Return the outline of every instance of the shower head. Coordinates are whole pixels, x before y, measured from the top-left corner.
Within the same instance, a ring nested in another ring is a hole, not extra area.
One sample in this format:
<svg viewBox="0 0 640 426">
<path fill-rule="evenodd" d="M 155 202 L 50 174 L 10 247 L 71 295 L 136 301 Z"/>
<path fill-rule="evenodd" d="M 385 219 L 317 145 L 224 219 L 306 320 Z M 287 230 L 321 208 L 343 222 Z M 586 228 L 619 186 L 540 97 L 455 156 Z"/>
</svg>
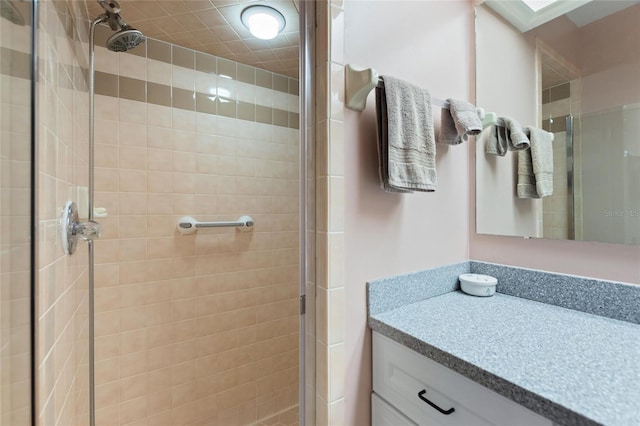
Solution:
<svg viewBox="0 0 640 426">
<path fill-rule="evenodd" d="M 129 26 L 119 14 L 121 10 L 119 3 L 114 0 L 97 0 L 105 12 L 102 16 L 102 22 L 107 22 L 110 28 L 117 32 L 108 38 L 106 42 L 106 46 L 109 50 L 117 52 L 124 52 L 134 48 L 144 41 L 144 36 L 140 31 Z"/>
<path fill-rule="evenodd" d="M 139 30 L 126 26 L 125 27 L 108 38 L 106 42 L 106 46 L 109 50 L 117 52 L 124 52 L 134 48 L 144 41 L 144 36 Z"/>
</svg>

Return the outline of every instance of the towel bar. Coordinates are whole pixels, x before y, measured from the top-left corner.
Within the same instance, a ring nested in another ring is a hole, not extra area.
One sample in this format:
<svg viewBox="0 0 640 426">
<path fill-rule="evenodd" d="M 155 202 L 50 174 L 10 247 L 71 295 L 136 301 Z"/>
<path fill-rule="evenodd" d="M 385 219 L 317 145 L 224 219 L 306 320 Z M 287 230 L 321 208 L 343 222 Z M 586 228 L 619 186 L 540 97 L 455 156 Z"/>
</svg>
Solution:
<svg viewBox="0 0 640 426">
<path fill-rule="evenodd" d="M 363 111 L 366 105 L 366 100 L 368 95 L 378 83 L 380 78 L 376 70 L 372 68 L 368 68 L 361 70 L 357 70 L 348 63 L 345 67 L 345 103 L 348 108 L 359 111 Z M 449 103 L 441 99 L 432 97 L 431 99 L 434 106 L 447 109 L 449 108 Z"/>
<path fill-rule="evenodd" d="M 237 221 L 204 222 L 199 222 L 192 217 L 188 216 L 182 217 L 177 224 L 177 230 L 182 234 L 190 234 L 196 231 L 200 228 L 232 227 L 236 227 L 243 232 L 251 230 L 254 224 L 253 218 L 245 215 L 240 217 Z"/>
</svg>

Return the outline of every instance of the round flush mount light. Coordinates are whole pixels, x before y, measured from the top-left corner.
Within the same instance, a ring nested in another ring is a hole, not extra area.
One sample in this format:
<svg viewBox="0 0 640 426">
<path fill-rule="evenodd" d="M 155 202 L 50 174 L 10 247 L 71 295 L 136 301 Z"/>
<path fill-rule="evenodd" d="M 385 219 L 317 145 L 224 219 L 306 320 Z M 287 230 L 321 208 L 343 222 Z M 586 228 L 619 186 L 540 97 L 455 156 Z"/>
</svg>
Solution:
<svg viewBox="0 0 640 426">
<path fill-rule="evenodd" d="M 241 14 L 241 19 L 244 26 L 248 28 L 252 35 L 260 39 L 269 40 L 274 38 L 285 28 L 285 20 L 283 15 L 275 9 L 267 6 L 255 5 L 244 9 Z"/>
</svg>

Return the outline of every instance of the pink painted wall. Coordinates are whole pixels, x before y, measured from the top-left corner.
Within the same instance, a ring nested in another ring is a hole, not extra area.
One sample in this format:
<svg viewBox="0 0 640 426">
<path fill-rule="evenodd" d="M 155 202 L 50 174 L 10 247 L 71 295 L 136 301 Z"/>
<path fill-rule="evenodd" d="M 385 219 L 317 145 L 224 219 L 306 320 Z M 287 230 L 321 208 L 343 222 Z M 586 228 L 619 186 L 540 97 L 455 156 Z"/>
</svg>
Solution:
<svg viewBox="0 0 640 426">
<path fill-rule="evenodd" d="M 611 280 L 640 284 L 640 247 L 601 243 L 554 240 L 526 240 L 521 238 L 478 235 L 472 231 L 470 241 L 470 259 L 493 262 L 516 266 Z M 470 211 L 471 220 L 475 223 L 473 211 Z M 472 190 L 471 199 L 475 196 Z"/>
<path fill-rule="evenodd" d="M 469 226 L 468 211 L 472 210 L 469 198 L 469 148 L 467 144 L 452 147 L 438 146 L 437 165 L 439 185 L 437 192 L 406 195 L 387 194 L 380 189 L 378 175 L 375 123 L 375 95 L 369 95 L 367 109 L 361 113 L 345 110 L 345 169 L 346 199 L 345 209 L 346 271 L 345 367 L 346 375 L 345 401 L 346 405 L 345 425 L 369 425 L 369 404 L 371 388 L 371 357 L 370 332 L 366 325 L 365 284 L 368 280 L 466 260 L 468 253 Z M 471 81 L 473 62 L 473 9 L 467 1 L 345 1 L 345 63 L 374 68 L 381 74 L 393 75 L 430 90 L 433 97 L 472 98 Z M 440 110 L 434 107 L 434 116 L 439 123 Z"/>
<path fill-rule="evenodd" d="M 361 425 L 370 424 L 371 358 L 370 332 L 366 326 L 365 283 L 369 280 L 456 262 L 469 258 L 525 267 L 636 283 L 640 283 L 640 247 L 566 241 L 532 240 L 475 234 L 475 182 L 474 145 L 439 148 L 437 166 L 439 177 L 439 190 L 429 194 L 395 195 L 385 193 L 379 188 L 375 128 L 374 97 L 371 93 L 366 111 L 360 113 L 349 110 L 345 111 L 345 179 L 346 185 L 345 218 L 346 255 L 345 384 L 345 425 Z M 344 43 L 345 63 L 375 68 L 382 74 L 394 75 L 429 89 L 435 98 L 453 97 L 474 99 L 474 20 L 473 1 L 348 1 L 344 3 L 345 14 Z M 435 110 L 435 119 L 439 122 L 439 110 Z"/>
<path fill-rule="evenodd" d="M 637 104 L 640 100 L 640 51 L 637 47 L 640 36 L 640 29 L 637 24 L 640 20 L 640 5 L 635 5 L 580 28 L 579 34 L 583 42 L 583 46 L 589 47 L 580 49 L 580 61 L 579 66 L 583 75 L 582 84 L 582 101 L 581 112 L 584 114 L 596 111 L 603 111 L 609 108 L 627 104 Z"/>
</svg>

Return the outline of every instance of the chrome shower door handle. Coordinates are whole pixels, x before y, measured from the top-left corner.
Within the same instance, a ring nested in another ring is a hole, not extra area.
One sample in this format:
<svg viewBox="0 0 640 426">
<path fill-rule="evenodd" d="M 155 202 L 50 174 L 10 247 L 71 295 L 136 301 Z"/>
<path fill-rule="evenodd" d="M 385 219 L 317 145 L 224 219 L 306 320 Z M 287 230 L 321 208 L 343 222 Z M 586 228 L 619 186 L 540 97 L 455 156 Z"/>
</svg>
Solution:
<svg viewBox="0 0 640 426">
<path fill-rule="evenodd" d="M 63 209 L 61 221 L 61 241 L 64 252 L 69 255 L 74 254 L 77 248 L 79 238 L 90 242 L 99 238 L 102 231 L 102 225 L 92 220 L 82 222 L 79 220 L 78 211 L 76 203 L 72 201 L 68 201 Z"/>
</svg>

